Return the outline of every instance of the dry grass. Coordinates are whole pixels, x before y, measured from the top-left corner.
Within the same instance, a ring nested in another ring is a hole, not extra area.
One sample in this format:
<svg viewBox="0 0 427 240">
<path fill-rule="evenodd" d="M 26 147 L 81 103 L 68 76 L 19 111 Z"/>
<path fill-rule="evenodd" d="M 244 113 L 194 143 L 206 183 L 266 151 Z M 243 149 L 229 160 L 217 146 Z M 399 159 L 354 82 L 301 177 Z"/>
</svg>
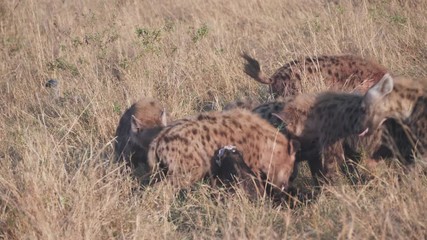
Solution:
<svg viewBox="0 0 427 240">
<path fill-rule="evenodd" d="M 197 239 L 223 238 L 228 239 L 332 239 L 425 239 L 427 235 L 427 176 L 415 173 L 398 178 L 400 171 L 384 166 L 373 181 L 361 186 L 345 184 L 326 188 L 318 201 L 293 209 L 263 201 L 252 203 L 242 196 L 226 197 L 222 201 L 211 197 L 212 191 L 206 185 L 184 197 L 174 197 L 164 185 L 142 191 L 136 190 L 136 182 L 119 166 L 110 163 L 113 155 L 111 140 L 120 115 L 133 101 L 142 96 L 156 97 L 168 106 L 173 118 L 195 113 L 210 104 L 219 109 L 227 102 L 246 95 L 266 99 L 268 89 L 245 76 L 239 54 L 244 50 L 256 56 L 269 74 L 287 61 L 305 55 L 351 53 L 373 58 L 391 69 L 393 73 L 409 75 L 415 78 L 427 78 L 427 2 L 414 0 L 402 1 L 397 0 L 330 1 L 289 0 L 209 1 L 198 0 L 166 1 L 103 1 L 1 0 L 0 5 L 0 108 L 1 112 L 0 149 L 0 234 L 12 239 L 150 239 L 154 238 Z M 52 77 L 59 81 L 59 93 L 49 92 L 44 83 Z"/>
</svg>

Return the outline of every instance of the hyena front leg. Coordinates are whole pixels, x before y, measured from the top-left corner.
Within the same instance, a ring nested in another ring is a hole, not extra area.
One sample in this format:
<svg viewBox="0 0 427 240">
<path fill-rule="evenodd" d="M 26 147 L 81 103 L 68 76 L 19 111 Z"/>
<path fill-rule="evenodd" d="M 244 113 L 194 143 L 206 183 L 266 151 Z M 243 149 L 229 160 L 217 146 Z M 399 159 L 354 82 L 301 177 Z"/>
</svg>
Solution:
<svg viewBox="0 0 427 240">
<path fill-rule="evenodd" d="M 324 145 L 321 149 L 321 176 L 326 183 L 336 182 L 338 177 L 339 170 L 344 166 L 345 159 L 343 145 L 343 141 L 340 140 L 332 144 L 328 144 Z"/>
<path fill-rule="evenodd" d="M 306 158 L 308 162 L 310 170 L 312 175 L 313 181 L 314 186 L 320 186 L 320 184 L 319 180 L 323 178 L 322 175 L 323 177 L 324 168 L 322 163 L 322 159 L 320 155 L 316 156 L 312 156 L 308 158 Z"/>
</svg>

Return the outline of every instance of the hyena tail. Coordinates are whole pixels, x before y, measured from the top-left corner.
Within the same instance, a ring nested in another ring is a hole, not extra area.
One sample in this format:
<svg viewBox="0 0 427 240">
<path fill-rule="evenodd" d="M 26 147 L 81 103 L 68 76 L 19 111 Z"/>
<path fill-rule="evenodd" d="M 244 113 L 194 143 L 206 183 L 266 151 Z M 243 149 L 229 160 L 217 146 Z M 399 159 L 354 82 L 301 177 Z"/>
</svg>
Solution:
<svg viewBox="0 0 427 240">
<path fill-rule="evenodd" d="M 247 62 L 244 67 L 244 72 L 257 81 L 264 84 L 272 84 L 272 82 L 270 78 L 265 77 L 262 71 L 260 65 L 258 61 L 251 57 L 246 53 L 243 53 L 242 56 Z"/>
</svg>

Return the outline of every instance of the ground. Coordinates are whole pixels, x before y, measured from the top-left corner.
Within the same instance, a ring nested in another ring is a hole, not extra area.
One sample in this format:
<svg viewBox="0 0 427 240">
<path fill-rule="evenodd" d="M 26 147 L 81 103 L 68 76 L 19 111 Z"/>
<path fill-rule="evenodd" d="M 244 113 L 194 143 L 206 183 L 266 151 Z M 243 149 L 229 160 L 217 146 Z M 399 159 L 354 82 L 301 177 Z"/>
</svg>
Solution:
<svg viewBox="0 0 427 240">
<path fill-rule="evenodd" d="M 376 60 L 396 74 L 403 74 L 416 79 L 427 77 L 427 2 L 414 0 L 328 1 L 267 0 L 263 1 L 204 1 L 200 0 L 164 1 L 62 1 L 43 0 L 39 1 L 0 1 L 0 140 L 0 234 L 13 239 L 153 239 L 205 239 L 209 238 L 234 239 L 238 238 L 307 239 L 356 238 L 423 239 L 427 237 L 426 203 L 427 199 L 427 180 L 422 163 L 418 163 L 414 173 L 405 175 L 397 166 L 383 164 L 373 180 L 363 185 L 342 184 L 325 187 L 317 200 L 294 208 L 270 203 L 268 199 L 254 203 L 242 196 L 212 197 L 227 194 L 200 183 L 196 191 L 174 197 L 166 186 L 157 186 L 141 191 L 135 181 L 122 165 L 113 164 L 113 138 L 120 116 L 131 104 L 142 96 L 154 97 L 166 105 L 172 118 L 179 118 L 208 108 L 221 109 L 227 102 L 247 96 L 254 96 L 262 101 L 268 99 L 268 88 L 245 75 L 240 55 L 244 51 L 256 57 L 263 65 L 265 72 L 272 73 L 283 64 L 301 56 L 328 54 L 355 54 Z M 310 189 L 310 177 L 306 167 L 301 173 L 300 185 Z M 44 86 L 50 78 L 58 81 L 57 89 Z M 322 83 L 312 82 L 312 88 L 321 89 Z"/>
</svg>

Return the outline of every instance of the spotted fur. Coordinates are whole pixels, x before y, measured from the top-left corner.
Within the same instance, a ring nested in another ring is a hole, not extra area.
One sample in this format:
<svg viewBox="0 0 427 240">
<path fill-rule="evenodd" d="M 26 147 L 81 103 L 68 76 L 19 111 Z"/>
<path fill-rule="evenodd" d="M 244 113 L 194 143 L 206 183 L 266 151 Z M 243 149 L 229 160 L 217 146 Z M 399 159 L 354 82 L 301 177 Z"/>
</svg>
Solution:
<svg viewBox="0 0 427 240">
<path fill-rule="evenodd" d="M 258 106 L 260 103 L 258 99 L 247 97 L 246 98 L 242 98 L 238 100 L 231 102 L 227 103 L 223 108 L 224 111 L 231 110 L 231 109 L 240 108 L 244 109 L 251 110 Z"/>
<path fill-rule="evenodd" d="M 387 135 L 382 139 L 386 146 L 391 146 L 390 148 L 382 149 L 383 147 L 379 149 L 385 152 L 390 156 L 397 158 L 407 165 L 414 164 L 416 159 L 420 158 L 425 160 L 427 156 L 427 103 L 427 95 L 423 95 L 418 97 L 414 105 L 412 112 L 408 118 L 403 120 L 391 119 L 391 123 L 385 124 L 387 128 Z M 377 151 L 371 160 L 377 161 L 381 160 Z"/>
<path fill-rule="evenodd" d="M 406 122 L 410 129 L 412 134 L 414 135 L 415 153 L 416 154 L 426 160 L 427 154 L 427 95 L 423 95 L 417 99 L 417 101 L 415 105 L 412 113 L 410 117 Z"/>
<path fill-rule="evenodd" d="M 376 62 L 353 55 L 329 56 L 307 57 L 305 59 L 295 60 L 288 63 L 279 68 L 271 77 L 266 77 L 262 71 L 259 62 L 246 54 L 243 54 L 243 57 L 247 62 L 245 66 L 245 72 L 251 77 L 261 83 L 270 85 L 271 93 L 276 97 L 294 95 L 300 93 L 306 93 L 307 91 L 304 86 L 304 81 L 307 80 L 311 81 L 309 85 L 313 86 L 312 81 L 323 79 L 323 85 L 329 90 L 333 90 L 365 93 L 369 88 L 375 84 L 387 73 L 387 69 Z"/>
<path fill-rule="evenodd" d="M 228 111 L 204 113 L 171 126 L 165 128 L 150 145 L 148 156 L 148 162 L 155 179 L 155 172 L 162 168 L 165 173 L 167 180 L 177 187 L 187 187 L 209 175 L 212 169 L 211 160 L 217 149 L 230 144 L 234 145 L 244 154 L 244 161 L 260 180 L 264 175 L 268 181 L 279 187 L 287 187 L 289 177 L 292 171 L 298 146 L 297 142 L 289 140 L 263 119 L 247 110 L 238 109 Z"/>
<path fill-rule="evenodd" d="M 281 127 L 286 134 L 297 139 L 301 144 L 301 160 L 308 160 L 308 162 L 316 184 L 319 177 L 325 177 L 325 179 L 329 179 L 333 178 L 338 169 L 345 163 L 343 143 L 345 139 L 366 132 L 365 130 L 369 128 L 368 135 L 372 135 L 381 123 L 382 120 L 392 114 L 392 105 L 388 103 L 394 85 L 394 81 L 389 74 L 387 74 L 364 95 L 345 93 L 327 92 L 315 94 L 303 94 L 291 97 L 287 97 L 284 101 L 276 101 L 259 106 L 259 107 L 253 110 L 276 127 Z"/>
<path fill-rule="evenodd" d="M 382 118 L 386 117 L 387 119 L 377 133 L 365 139 L 347 140 L 351 148 L 355 149 L 361 146 L 369 151 L 367 153 L 370 160 L 377 162 L 385 158 L 396 158 L 406 166 L 410 168 L 415 162 L 416 155 L 425 156 L 424 150 L 427 140 L 425 139 L 426 123 L 426 109 L 425 100 L 427 91 L 427 81 L 423 80 L 414 80 L 403 77 L 399 77 L 395 79 L 395 84 L 393 92 L 385 97 L 377 108 L 376 112 L 382 112 L 384 116 L 378 115 L 374 117 L 374 121 L 378 122 Z"/>
</svg>

